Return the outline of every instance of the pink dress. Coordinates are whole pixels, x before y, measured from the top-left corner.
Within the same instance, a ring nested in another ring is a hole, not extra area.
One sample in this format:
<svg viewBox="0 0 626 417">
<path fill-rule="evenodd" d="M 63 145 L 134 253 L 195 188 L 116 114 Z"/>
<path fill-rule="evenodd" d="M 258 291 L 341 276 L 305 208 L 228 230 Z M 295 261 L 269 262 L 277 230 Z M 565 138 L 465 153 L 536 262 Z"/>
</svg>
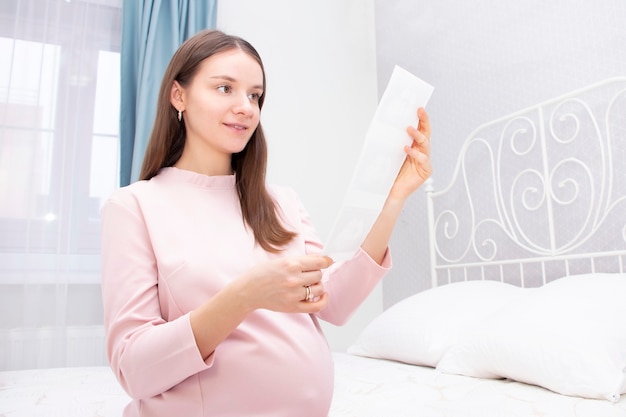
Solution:
<svg viewBox="0 0 626 417">
<path fill-rule="evenodd" d="M 329 305 L 318 315 L 279 313 L 267 310 L 256 310 L 243 321 L 205 362 L 200 355 L 189 323 L 189 312 L 202 304 L 229 282 L 256 264 L 276 257 L 321 252 L 322 246 L 297 196 L 290 189 L 274 187 L 270 190 L 282 210 L 289 227 L 298 232 L 297 238 L 279 255 L 266 252 L 256 245 L 252 234 L 243 223 L 233 176 L 207 176 L 174 168 L 164 168 L 150 181 L 140 181 L 119 190 L 107 201 L 102 210 L 102 279 L 107 352 L 111 366 L 121 385 L 134 400 L 125 409 L 124 416 L 174 417 L 218 416 L 317 417 L 327 416 L 333 394 L 333 362 L 326 340 L 318 323 L 319 318 L 338 325 L 345 322 L 390 268 L 391 260 L 388 252 L 381 267 L 359 248 L 352 259 L 335 264 L 324 273 L 324 286 L 330 297 Z"/>
</svg>

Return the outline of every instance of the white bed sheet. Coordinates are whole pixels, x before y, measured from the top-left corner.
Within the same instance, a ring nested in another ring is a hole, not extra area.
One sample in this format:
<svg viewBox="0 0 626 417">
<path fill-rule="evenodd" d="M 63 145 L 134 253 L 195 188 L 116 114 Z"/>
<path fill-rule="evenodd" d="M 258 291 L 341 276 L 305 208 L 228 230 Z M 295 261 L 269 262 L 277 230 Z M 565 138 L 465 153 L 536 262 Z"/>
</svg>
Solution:
<svg viewBox="0 0 626 417">
<path fill-rule="evenodd" d="M 130 399 L 117 382 L 110 368 L 106 367 L 78 367 L 74 368 L 41 369 L 0 372 L 0 417 L 121 417 L 123 409 Z"/>
<path fill-rule="evenodd" d="M 334 353 L 336 373 L 335 380 L 335 393 L 329 417 L 557 417 L 626 417 L 626 396 L 616 403 L 563 396 L 538 387 L 505 380 L 486 380 L 438 373 L 433 369 L 384 360 L 367 358 L 341 353 Z M 116 381 L 110 369 L 106 367 L 84 367 L 80 368 L 48 369 L 0 372 L 0 417 L 120 417 L 129 398 Z"/>
<path fill-rule="evenodd" d="M 441 373 L 432 368 L 411 365 L 379 359 L 373 359 L 335 352 L 335 392 L 330 417 L 536 417 L 626 417 L 626 395 L 617 404 L 604 400 L 593 400 L 561 395 L 539 387 L 508 380 L 497 380 L 481 379 Z"/>
</svg>

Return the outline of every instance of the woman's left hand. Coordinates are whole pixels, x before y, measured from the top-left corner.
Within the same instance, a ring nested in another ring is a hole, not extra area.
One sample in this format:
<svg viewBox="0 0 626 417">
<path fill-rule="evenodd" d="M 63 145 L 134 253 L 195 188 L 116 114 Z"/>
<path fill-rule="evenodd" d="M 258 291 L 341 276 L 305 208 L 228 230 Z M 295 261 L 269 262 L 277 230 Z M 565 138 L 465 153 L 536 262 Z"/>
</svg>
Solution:
<svg viewBox="0 0 626 417">
<path fill-rule="evenodd" d="M 431 126 L 427 112 L 423 108 L 419 108 L 417 112 L 419 121 L 417 128 L 411 126 L 407 128 L 407 132 L 413 139 L 411 146 L 406 146 L 405 151 L 407 155 L 392 186 L 388 198 L 404 200 L 421 186 L 432 174 L 432 167 L 430 157 L 430 149 Z"/>
<path fill-rule="evenodd" d="M 362 249 L 375 261 L 381 265 L 387 250 L 392 232 L 407 198 L 429 178 L 432 172 L 430 156 L 430 143 L 431 127 L 427 113 L 423 108 L 419 108 L 417 112 L 419 121 L 417 128 L 413 127 L 407 128 L 407 132 L 413 139 L 412 145 L 405 147 L 406 157 L 393 184 L 381 211 L 371 229 L 361 245 Z"/>
</svg>

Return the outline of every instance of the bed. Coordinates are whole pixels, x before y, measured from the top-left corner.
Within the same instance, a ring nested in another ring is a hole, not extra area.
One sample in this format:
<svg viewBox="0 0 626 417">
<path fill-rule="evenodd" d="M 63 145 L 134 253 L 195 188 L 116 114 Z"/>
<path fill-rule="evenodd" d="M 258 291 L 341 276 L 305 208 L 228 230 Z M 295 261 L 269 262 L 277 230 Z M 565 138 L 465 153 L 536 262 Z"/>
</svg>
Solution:
<svg viewBox="0 0 626 417">
<path fill-rule="evenodd" d="M 538 104 L 480 126 L 465 140 L 449 185 L 437 190 L 431 181 L 426 187 L 432 288 L 401 300 L 372 321 L 345 354 L 336 356 L 337 382 L 333 416 L 577 416 L 581 417 L 626 416 L 626 356 L 626 77 L 609 79 Z"/>
<path fill-rule="evenodd" d="M 382 313 L 367 326 L 347 352 L 333 352 L 336 367 L 335 394 L 329 417 L 470 417 L 474 416 L 609 417 L 626 415 L 626 354 L 626 78 L 613 78 L 533 106 L 478 127 L 465 141 L 449 186 L 437 190 L 431 181 L 425 186 L 430 234 L 431 288 L 400 301 Z M 99 417 L 119 416 L 128 399 L 106 366 L 0 372 L 0 417 L 64 416 Z"/>
</svg>

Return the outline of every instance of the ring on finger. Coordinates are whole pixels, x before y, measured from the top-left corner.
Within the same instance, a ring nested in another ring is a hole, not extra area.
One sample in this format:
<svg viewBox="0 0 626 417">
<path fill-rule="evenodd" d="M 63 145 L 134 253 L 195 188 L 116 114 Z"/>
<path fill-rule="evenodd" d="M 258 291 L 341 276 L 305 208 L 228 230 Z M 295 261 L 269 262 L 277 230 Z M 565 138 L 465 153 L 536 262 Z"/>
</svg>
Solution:
<svg viewBox="0 0 626 417">
<path fill-rule="evenodd" d="M 310 301 L 312 298 L 312 292 L 310 286 L 305 286 L 306 291 L 306 295 L 303 301 Z"/>
</svg>

